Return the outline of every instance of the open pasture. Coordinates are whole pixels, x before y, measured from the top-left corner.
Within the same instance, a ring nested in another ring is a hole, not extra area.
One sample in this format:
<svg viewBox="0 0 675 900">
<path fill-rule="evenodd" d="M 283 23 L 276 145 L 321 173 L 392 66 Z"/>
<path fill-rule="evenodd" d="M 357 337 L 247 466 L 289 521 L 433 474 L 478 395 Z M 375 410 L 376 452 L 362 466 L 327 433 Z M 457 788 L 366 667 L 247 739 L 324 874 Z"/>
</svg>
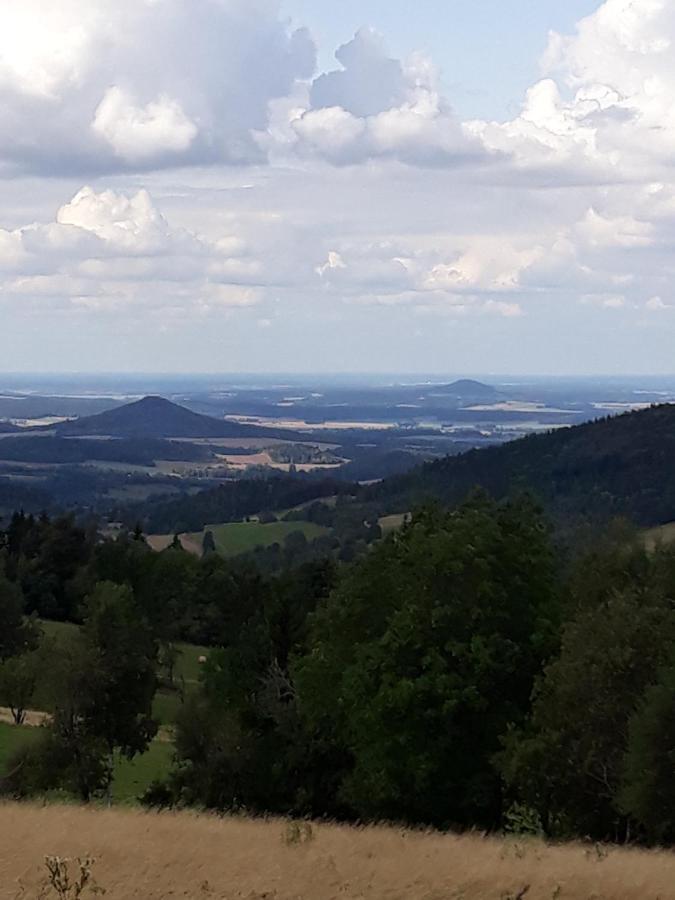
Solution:
<svg viewBox="0 0 675 900">
<path fill-rule="evenodd" d="M 282 544 L 289 535 L 295 532 L 302 532 L 308 541 L 330 533 L 329 529 L 307 521 L 302 521 L 261 523 L 256 521 L 208 525 L 203 531 L 180 535 L 179 539 L 184 550 L 201 556 L 204 533 L 210 530 L 213 534 L 217 552 L 225 557 L 234 557 L 254 550 L 258 547 L 268 547 L 276 543 Z M 170 547 L 174 535 L 151 535 L 146 538 L 149 546 L 158 553 Z"/>
<path fill-rule="evenodd" d="M 328 529 L 307 521 L 275 522 L 266 524 L 253 522 L 231 523 L 207 527 L 205 530 L 213 533 L 217 551 L 228 558 L 252 551 L 259 547 L 268 547 L 275 543 L 283 544 L 284 540 L 290 535 L 296 532 L 301 532 L 310 541 L 329 533 Z M 195 540 L 203 540 L 203 532 L 190 536 Z"/>
<path fill-rule="evenodd" d="M 147 752 L 131 760 L 116 759 L 112 790 L 114 803 L 135 804 L 154 780 L 161 778 L 169 772 L 174 751 L 171 743 L 159 739 L 152 742 Z M 0 778 L 7 773 L 7 768 L 13 754 L 22 747 L 38 739 L 40 734 L 39 728 L 28 726 L 15 726 L 0 721 Z"/>
</svg>

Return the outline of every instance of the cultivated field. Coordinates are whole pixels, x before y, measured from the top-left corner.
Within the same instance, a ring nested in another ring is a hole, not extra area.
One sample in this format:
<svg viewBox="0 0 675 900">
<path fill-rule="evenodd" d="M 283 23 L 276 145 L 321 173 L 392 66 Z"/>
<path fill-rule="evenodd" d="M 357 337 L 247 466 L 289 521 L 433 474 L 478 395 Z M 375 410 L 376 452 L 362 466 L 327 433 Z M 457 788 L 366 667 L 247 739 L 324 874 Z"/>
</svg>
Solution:
<svg viewBox="0 0 675 900">
<path fill-rule="evenodd" d="M 56 893 L 39 893 L 45 882 L 44 856 L 93 857 L 92 875 L 107 900 L 158 900 L 171 897 L 229 900 L 334 900 L 570 900 L 668 900 L 675 897 L 675 855 L 665 852 L 650 852 L 578 845 L 551 847 L 535 842 L 435 835 L 384 828 L 361 829 L 323 825 L 306 826 L 273 820 L 264 822 L 186 814 L 147 814 L 136 811 L 9 805 L 0 806 L 0 900 L 56 897 Z M 81 899 L 97 896 L 85 890 Z"/>
</svg>

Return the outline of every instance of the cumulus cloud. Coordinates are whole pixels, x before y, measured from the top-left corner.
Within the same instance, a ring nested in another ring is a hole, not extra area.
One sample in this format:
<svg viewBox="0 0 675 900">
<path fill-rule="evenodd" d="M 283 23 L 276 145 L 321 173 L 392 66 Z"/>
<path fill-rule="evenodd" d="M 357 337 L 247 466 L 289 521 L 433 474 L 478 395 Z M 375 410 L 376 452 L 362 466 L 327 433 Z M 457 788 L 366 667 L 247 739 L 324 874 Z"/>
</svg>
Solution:
<svg viewBox="0 0 675 900">
<path fill-rule="evenodd" d="M 358 32 L 352 41 L 339 48 L 335 55 L 343 69 L 320 75 L 312 84 L 310 95 L 311 108 L 315 109 L 339 107 L 357 118 L 365 118 L 402 105 L 407 99 L 408 83 L 401 61 L 387 57 L 384 38 L 372 29 L 365 28 Z"/>
<path fill-rule="evenodd" d="M 270 338 L 268 350 L 282 367 L 284 348 L 307 329 L 320 356 L 339 340 L 376 327 L 387 346 L 402 348 L 418 326 L 431 342 L 446 327 L 492 337 L 492 349 L 505 333 L 530 334 L 534 355 L 566 321 L 571 345 L 587 327 L 600 329 L 587 342 L 601 355 L 619 330 L 637 326 L 664 341 L 672 321 L 675 229 L 675 53 L 675 7 L 663 0 L 607 0 L 569 36 L 551 35 L 540 80 L 525 94 L 519 115 L 507 122 L 460 122 L 443 92 L 438 71 L 424 56 L 394 60 L 381 37 L 367 28 L 338 50 L 336 70 L 314 77 L 314 43 L 304 31 L 289 32 L 274 0 L 64 0 L 51 4 L 25 0 L 0 5 L 0 170 L 72 175 L 95 186 L 74 193 L 73 182 L 41 179 L 38 201 L 10 180 L 2 181 L 6 229 L 0 229 L 0 292 L 4 319 L 21 309 L 66 308 L 89 318 L 147 309 L 167 323 L 210 322 L 210 315 L 252 326 L 247 349 Z M 245 172 L 208 163 L 258 163 Z M 199 165 L 177 174 L 172 167 Z M 213 339 L 205 325 L 199 339 Z M 23 215 L 33 202 L 42 209 Z"/>
<path fill-rule="evenodd" d="M 655 296 L 646 301 L 645 306 L 646 309 L 651 312 L 660 312 L 673 309 L 675 308 L 673 304 L 664 302 L 662 298 L 658 296 Z"/>
<path fill-rule="evenodd" d="M 297 80 L 311 77 L 315 64 L 315 47 L 306 30 L 290 32 L 280 17 L 277 0 L 87 0 L 61 0 L 49 4 L 36 0 L 0 4 L 0 158 L 16 170 L 26 168 L 45 173 L 219 162 L 251 162 L 262 157 L 253 133 L 268 126 L 268 102 L 291 93 Z"/>
<path fill-rule="evenodd" d="M 212 241 L 183 229 L 172 227 L 157 209 L 146 190 L 129 195 L 108 190 L 98 193 L 86 186 L 58 210 L 54 221 L 34 224 L 11 231 L 0 229 L 0 297 L 42 302 L 48 297 L 64 306 L 83 306 L 93 309 L 110 309 L 131 304 L 153 304 L 162 309 L 177 304 L 187 313 L 192 309 L 203 311 L 254 305 L 262 299 L 262 292 L 255 282 L 256 259 L 246 258 L 247 248 L 235 238 Z"/>
<path fill-rule="evenodd" d="M 405 242 L 384 241 L 368 244 L 350 244 L 339 251 L 331 251 L 326 262 L 318 270 L 325 289 L 341 296 L 344 301 L 361 305 L 388 306 L 408 306 L 426 314 L 448 315 L 478 312 L 511 318 L 523 315 L 524 311 L 516 300 L 500 299 L 500 295 L 518 290 L 518 274 L 538 257 L 538 251 L 521 250 L 496 238 L 470 236 L 447 238 L 430 247 L 428 240 L 410 238 Z M 450 252 L 442 244 L 455 244 L 457 248 Z M 449 252 L 451 262 L 438 261 Z"/>
<path fill-rule="evenodd" d="M 107 248 L 127 253 L 132 256 L 147 255 L 175 248 L 176 236 L 171 230 L 167 222 L 154 205 L 148 191 L 142 190 L 131 196 L 108 190 L 97 193 L 90 187 L 84 187 L 66 204 L 59 209 L 56 216 L 57 225 L 72 226 L 85 235 L 95 235 Z M 58 235 L 58 230 L 52 229 L 52 233 Z"/>
<path fill-rule="evenodd" d="M 316 47 L 307 30 L 290 31 L 280 14 L 280 0 L 92 0 L 84 5 L 78 0 L 24 0 L 0 5 L 0 160 L 10 172 L 25 168 L 45 173 L 147 169 L 190 164 L 262 162 L 268 153 L 321 159 L 340 165 L 390 159 L 416 166 L 455 167 L 489 162 L 530 172 L 549 171 L 571 179 L 620 180 L 639 178 L 646 168 L 670 170 L 675 149 L 675 113 L 671 99 L 675 90 L 675 7 L 665 0 L 607 0 L 569 36 L 552 34 L 543 61 L 544 77 L 526 93 L 520 114 L 509 122 L 459 121 L 442 89 L 439 72 L 430 60 L 418 54 L 404 60 L 392 58 L 381 35 L 366 27 L 335 52 L 339 68 L 315 76 Z"/>
<path fill-rule="evenodd" d="M 459 122 L 441 91 L 439 72 L 428 59 L 416 54 L 404 62 L 388 57 L 382 36 L 370 29 L 363 29 L 348 43 L 338 49 L 336 56 L 342 68 L 321 75 L 313 81 L 305 98 L 298 96 L 292 104 L 280 107 L 280 116 L 286 115 L 286 122 L 279 121 L 261 138 L 261 145 L 324 159 L 336 164 L 355 164 L 373 159 L 392 159 L 413 165 L 432 166 L 452 166 L 485 162 L 491 157 L 478 140 Z"/>
<path fill-rule="evenodd" d="M 565 170 L 604 180 L 642 177 L 646 167 L 652 171 L 671 168 L 675 146 L 675 111 L 672 101 L 675 84 L 675 7 L 667 0 L 606 0 L 595 13 L 580 21 L 573 36 L 552 33 L 543 63 L 545 77 L 528 91 L 520 116 L 508 123 L 471 122 L 467 127 L 489 147 L 512 154 L 522 168 L 542 167 Z"/>
<path fill-rule="evenodd" d="M 189 150 L 198 133 L 198 128 L 186 115 L 178 103 L 167 96 L 163 96 L 141 108 L 119 87 L 113 87 L 108 89 L 96 112 L 92 126 L 94 130 L 105 139 L 118 157 L 131 163 L 154 159 L 164 156 L 178 155 Z"/>
</svg>

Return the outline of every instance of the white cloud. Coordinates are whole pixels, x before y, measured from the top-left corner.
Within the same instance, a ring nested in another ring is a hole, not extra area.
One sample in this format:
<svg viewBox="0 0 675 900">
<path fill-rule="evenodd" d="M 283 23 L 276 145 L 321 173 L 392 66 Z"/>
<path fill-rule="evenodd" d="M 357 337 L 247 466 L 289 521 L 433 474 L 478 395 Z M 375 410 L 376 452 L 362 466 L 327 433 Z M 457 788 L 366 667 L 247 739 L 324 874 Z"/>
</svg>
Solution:
<svg viewBox="0 0 675 900">
<path fill-rule="evenodd" d="M 252 132 L 267 128 L 269 101 L 291 93 L 298 79 L 308 79 L 314 71 L 315 47 L 306 31 L 289 32 L 279 15 L 277 0 L 87 0 L 86 5 L 78 0 L 23 0 L 0 4 L 0 158 L 16 170 L 27 169 L 47 174 L 187 164 L 260 160 L 262 154 Z"/>
<path fill-rule="evenodd" d="M 98 193 L 86 186 L 57 211 L 55 222 L 37 223 L 12 231 L 0 230 L 0 298 L 58 302 L 63 305 L 97 310 L 150 303 L 160 309 L 178 305 L 187 312 L 191 308 L 213 311 L 227 307 L 247 307 L 263 301 L 263 291 L 253 283 L 247 284 L 246 267 L 256 261 L 246 259 L 247 249 L 241 239 L 224 237 L 213 242 L 181 228 L 173 228 L 157 209 L 147 191 L 126 195 L 109 190 Z"/>
<path fill-rule="evenodd" d="M 333 251 L 329 251 L 327 259 L 324 263 L 316 268 L 316 273 L 322 276 L 332 270 L 345 269 L 346 265 L 340 253 Z"/>
<path fill-rule="evenodd" d="M 409 85 L 401 61 L 388 57 L 383 37 L 372 29 L 364 28 L 355 35 L 354 39 L 337 50 L 336 57 L 342 68 L 319 76 L 312 84 L 310 102 L 313 109 L 339 107 L 355 117 L 363 119 L 403 105 L 407 99 Z"/>
<path fill-rule="evenodd" d="M 663 301 L 661 297 L 657 296 L 654 296 L 645 303 L 645 308 L 651 312 L 659 312 L 675 308 L 672 304 L 668 304 Z"/>
<path fill-rule="evenodd" d="M 609 357 L 615 341 L 652 359 L 652 352 L 628 343 L 634 325 L 664 346 L 669 336 L 675 236 L 675 4 L 651 0 L 608 0 L 569 37 L 552 35 L 540 80 L 529 88 L 518 116 L 507 122 L 462 122 L 454 115 L 435 66 L 423 56 L 394 60 L 381 37 L 366 29 L 338 50 L 336 71 L 314 77 L 314 43 L 305 32 L 289 33 L 273 0 L 57 0 L 0 4 L 0 171 L 14 175 L 21 169 L 57 177 L 2 180 L 4 230 L 0 228 L 0 295 L 5 333 L 15 311 L 58 309 L 92 321 L 121 321 L 151 341 L 159 328 L 196 329 L 203 344 L 222 339 L 210 317 L 252 329 L 239 343 L 243 355 L 260 342 L 281 368 L 312 345 L 319 365 L 346 365 L 341 347 L 376 332 L 396 363 L 415 328 L 422 325 L 428 342 L 438 341 L 440 360 L 448 359 L 442 328 L 462 336 L 465 358 L 473 345 L 505 358 L 504 333 L 514 333 L 513 369 L 540 355 L 545 367 L 556 347 L 587 345 L 592 366 Z M 371 342 L 373 361 L 386 353 Z M 564 366 L 575 356 L 560 350 Z M 529 351 L 518 344 L 529 334 Z"/>
<path fill-rule="evenodd" d="M 622 295 L 615 295 L 603 293 L 596 294 L 588 294 L 581 297 L 581 303 L 594 305 L 604 309 L 613 310 L 623 309 L 626 305 L 626 298 Z"/>
<path fill-rule="evenodd" d="M 488 300 L 484 307 L 487 312 L 493 312 L 505 318 L 517 318 L 523 315 L 523 309 L 519 303 L 509 303 L 502 301 Z"/>
<path fill-rule="evenodd" d="M 198 133 L 198 127 L 189 120 L 178 103 L 165 95 L 141 108 L 119 87 L 111 87 L 107 91 L 96 112 L 92 128 L 107 141 L 118 157 L 130 163 L 140 163 L 165 156 L 177 155 L 189 149 Z"/>
<path fill-rule="evenodd" d="M 633 217 L 628 215 L 611 218 L 602 215 L 591 207 L 582 221 L 577 224 L 576 231 L 580 238 L 592 247 L 597 248 L 621 247 L 620 248 L 646 247 L 651 244 L 654 233 L 654 228 L 651 223 L 637 220 Z"/>
<path fill-rule="evenodd" d="M 439 72 L 428 59 L 416 54 L 405 62 L 389 58 L 382 37 L 370 29 L 363 29 L 348 43 L 338 49 L 336 56 L 343 68 L 319 76 L 312 84 L 306 98 L 298 96 L 290 106 L 278 110 L 288 121 L 277 121 L 268 134 L 260 138 L 263 145 L 274 149 L 327 159 L 335 164 L 354 164 L 374 159 L 392 159 L 414 165 L 431 166 L 450 166 L 483 163 L 490 157 L 479 141 L 461 125 L 441 92 Z"/>
<path fill-rule="evenodd" d="M 166 249 L 171 233 L 167 222 L 154 205 L 146 189 L 130 196 L 109 190 L 97 193 L 90 187 L 84 187 L 70 201 L 58 210 L 55 221 L 60 225 L 74 227 L 93 234 L 111 248 L 133 255 L 148 255 Z"/>
<path fill-rule="evenodd" d="M 670 170 L 675 149 L 675 110 L 672 99 L 675 88 L 675 6 L 668 0 L 606 0 L 595 13 L 580 21 L 573 36 L 552 35 L 542 64 L 547 77 L 529 89 L 520 116 L 508 123 L 471 122 L 470 129 L 491 148 L 514 154 L 518 164 L 523 168 L 542 167 L 607 181 L 643 177 L 645 170 Z"/>
</svg>

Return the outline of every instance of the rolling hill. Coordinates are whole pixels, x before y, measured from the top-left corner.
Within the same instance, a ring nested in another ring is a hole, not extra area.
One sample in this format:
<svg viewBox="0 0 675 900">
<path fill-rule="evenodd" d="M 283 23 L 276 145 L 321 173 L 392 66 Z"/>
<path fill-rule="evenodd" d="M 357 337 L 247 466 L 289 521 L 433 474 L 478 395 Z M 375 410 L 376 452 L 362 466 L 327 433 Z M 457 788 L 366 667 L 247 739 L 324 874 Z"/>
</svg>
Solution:
<svg viewBox="0 0 675 900">
<path fill-rule="evenodd" d="M 361 487 L 342 485 L 342 492 L 350 494 L 363 519 L 405 513 L 430 501 L 451 507 L 461 503 L 474 488 L 482 488 L 497 499 L 525 489 L 535 494 L 557 525 L 575 525 L 585 522 L 603 522 L 620 515 L 645 528 L 675 521 L 675 405 L 663 405 L 537 435 L 434 461 L 371 485 Z M 286 508 L 294 503 L 283 497 L 283 491 L 308 491 L 297 502 L 319 497 L 336 488 L 328 483 L 294 483 L 294 479 L 281 476 L 261 486 L 226 485 L 191 496 L 148 503 L 140 516 L 148 519 L 152 531 L 186 530 L 195 532 L 211 522 L 234 521 L 261 511 Z"/>
<path fill-rule="evenodd" d="M 159 396 L 149 396 L 142 399 L 99 414 L 61 423 L 54 429 L 58 435 L 67 437 L 84 436 L 93 436 L 159 438 L 231 438 L 252 437 L 292 439 L 293 435 L 287 432 L 228 422 L 194 412 Z"/>
<path fill-rule="evenodd" d="M 652 526 L 675 520 L 675 405 L 661 405 L 552 432 L 530 436 L 513 442 L 431 462 L 405 475 L 392 478 L 363 491 L 363 500 L 378 502 L 389 512 L 401 512 L 432 499 L 450 507 L 460 502 L 474 487 L 479 486 L 498 498 L 520 489 L 533 490 L 557 521 L 602 520 L 615 516 L 625 516 L 640 526 Z"/>
<path fill-rule="evenodd" d="M 496 401 L 504 396 L 494 387 L 478 381 L 470 379 L 461 379 L 446 385 L 434 388 L 434 393 L 441 393 L 446 396 L 454 398 L 464 402 L 480 402 Z"/>
</svg>

